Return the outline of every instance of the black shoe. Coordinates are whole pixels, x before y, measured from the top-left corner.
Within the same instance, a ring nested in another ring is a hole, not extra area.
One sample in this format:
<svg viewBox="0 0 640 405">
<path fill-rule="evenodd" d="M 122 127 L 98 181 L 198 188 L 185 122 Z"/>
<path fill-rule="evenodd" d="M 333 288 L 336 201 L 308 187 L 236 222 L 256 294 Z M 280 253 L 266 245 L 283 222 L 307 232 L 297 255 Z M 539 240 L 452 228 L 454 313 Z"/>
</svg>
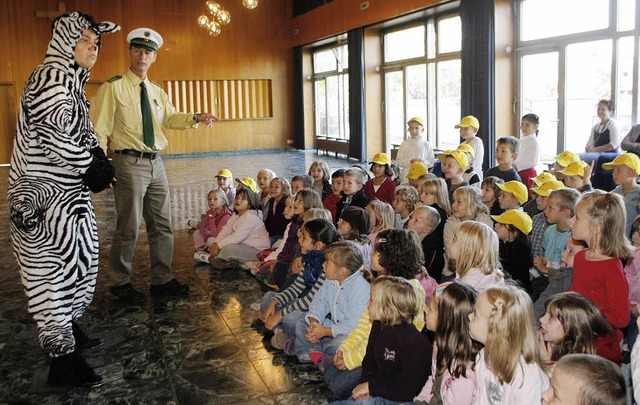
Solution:
<svg viewBox="0 0 640 405">
<path fill-rule="evenodd" d="M 104 383 L 103 378 L 97 375 L 91 367 L 86 361 L 78 349 L 73 352 L 63 356 L 53 358 L 50 365 L 47 383 L 51 385 L 69 386 L 76 387 L 98 387 Z"/>
<path fill-rule="evenodd" d="M 73 334 L 75 340 L 75 344 L 76 348 L 81 349 L 91 349 L 101 347 L 104 343 L 102 339 L 98 338 L 89 338 L 80 328 L 75 322 L 72 322 L 72 326 Z"/>
<path fill-rule="evenodd" d="M 211 259 L 210 257 L 210 262 L 213 268 L 219 270 L 223 270 L 235 268 L 239 267 L 239 261 L 235 259 L 225 259 L 216 257 L 212 257 Z"/>
<path fill-rule="evenodd" d="M 121 300 L 127 302 L 131 303 L 140 304 L 144 303 L 145 299 L 145 295 L 134 288 L 131 284 L 132 283 L 128 283 L 123 285 L 110 287 L 110 292 Z"/>
<path fill-rule="evenodd" d="M 189 285 L 185 284 L 180 284 L 176 279 L 172 279 L 172 280 L 164 284 L 158 285 L 151 285 L 150 290 L 151 295 L 158 296 L 188 297 Z"/>
</svg>

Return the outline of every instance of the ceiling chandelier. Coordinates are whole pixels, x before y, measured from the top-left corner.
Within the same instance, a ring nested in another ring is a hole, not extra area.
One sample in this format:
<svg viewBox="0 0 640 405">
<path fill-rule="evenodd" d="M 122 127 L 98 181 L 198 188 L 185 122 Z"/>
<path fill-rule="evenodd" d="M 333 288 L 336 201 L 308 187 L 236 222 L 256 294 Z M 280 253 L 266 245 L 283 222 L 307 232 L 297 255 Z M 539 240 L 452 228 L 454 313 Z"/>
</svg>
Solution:
<svg viewBox="0 0 640 405">
<path fill-rule="evenodd" d="M 206 11 L 198 17 L 197 21 L 199 26 L 209 31 L 209 35 L 214 36 L 220 35 L 222 27 L 228 25 L 231 21 L 231 14 L 218 3 L 211 0 L 205 2 Z M 243 5 L 248 9 L 255 9 L 258 5 L 259 0 L 243 0 Z"/>
</svg>

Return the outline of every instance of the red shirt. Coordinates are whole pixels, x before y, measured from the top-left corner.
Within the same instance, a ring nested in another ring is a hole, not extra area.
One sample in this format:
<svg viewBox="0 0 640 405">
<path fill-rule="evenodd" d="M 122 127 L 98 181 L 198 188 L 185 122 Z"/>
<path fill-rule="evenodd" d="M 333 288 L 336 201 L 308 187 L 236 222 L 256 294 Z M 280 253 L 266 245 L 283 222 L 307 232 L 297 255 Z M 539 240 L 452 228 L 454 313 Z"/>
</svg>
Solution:
<svg viewBox="0 0 640 405">
<path fill-rule="evenodd" d="M 377 199 L 384 202 L 391 204 L 394 198 L 394 194 L 396 186 L 395 182 L 389 177 L 386 177 L 384 182 L 380 186 L 376 192 L 374 188 L 373 179 L 368 180 L 365 184 L 364 189 L 365 194 L 371 199 Z"/>
<path fill-rule="evenodd" d="M 620 364 L 621 358 L 620 342 L 623 336 L 619 329 L 628 326 L 630 318 L 629 288 L 625 277 L 621 259 L 615 258 L 599 261 L 587 261 L 585 255 L 588 249 L 583 249 L 574 256 L 573 280 L 569 290 L 576 292 L 592 300 L 610 323 L 614 329 L 612 334 L 598 339 L 597 354 Z"/>
</svg>

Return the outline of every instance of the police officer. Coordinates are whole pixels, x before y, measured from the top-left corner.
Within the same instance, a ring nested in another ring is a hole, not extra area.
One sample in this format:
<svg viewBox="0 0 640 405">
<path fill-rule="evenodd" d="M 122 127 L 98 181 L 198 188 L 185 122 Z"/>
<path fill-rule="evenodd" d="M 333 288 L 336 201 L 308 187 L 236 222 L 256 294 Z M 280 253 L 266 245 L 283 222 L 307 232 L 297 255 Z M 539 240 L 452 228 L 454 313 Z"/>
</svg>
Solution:
<svg viewBox="0 0 640 405">
<path fill-rule="evenodd" d="M 123 301 L 134 303 L 143 303 L 145 296 L 131 285 L 132 262 L 138 237 L 138 232 L 141 219 L 145 219 L 149 244 L 151 272 L 151 283 L 150 294 L 158 296 L 172 296 L 183 297 L 188 295 L 189 286 L 175 280 L 171 270 L 174 244 L 173 233 L 171 227 L 171 210 L 168 183 L 160 152 L 167 147 L 167 140 L 162 129 L 185 129 L 196 128 L 199 123 L 209 126 L 218 118 L 208 113 L 195 114 L 177 111 L 160 85 L 150 80 L 146 73 L 156 60 L 157 52 L 163 45 L 163 40 L 159 33 L 149 28 L 139 28 L 128 33 L 130 68 L 121 75 L 110 78 L 101 86 L 91 111 L 95 131 L 102 147 L 106 151 L 108 139 L 114 153 L 113 160 L 117 180 L 114 186 L 114 194 L 117 213 L 117 222 L 110 254 L 113 285 L 110 289 L 111 293 Z"/>
</svg>

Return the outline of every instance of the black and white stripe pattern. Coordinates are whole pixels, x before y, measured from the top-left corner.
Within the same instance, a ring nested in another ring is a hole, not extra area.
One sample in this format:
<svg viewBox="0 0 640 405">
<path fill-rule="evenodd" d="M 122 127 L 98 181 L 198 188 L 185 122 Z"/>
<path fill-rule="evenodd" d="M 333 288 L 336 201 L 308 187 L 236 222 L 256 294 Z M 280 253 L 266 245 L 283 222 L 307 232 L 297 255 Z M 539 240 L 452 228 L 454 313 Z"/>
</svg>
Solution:
<svg viewBox="0 0 640 405">
<path fill-rule="evenodd" d="M 89 191 L 80 177 L 88 168 L 92 160 L 89 149 L 100 146 L 88 116 L 88 103 L 84 89 L 90 71 L 75 64 L 73 51 L 84 29 L 92 29 L 98 33 L 115 32 L 120 28 L 112 23 L 96 23 L 88 16 L 75 12 L 57 19 L 53 26 L 53 34 L 44 63 L 36 68 L 27 81 L 22 94 L 17 132 L 12 155 L 8 194 L 13 248 L 20 269 L 22 281 L 29 302 L 28 309 L 36 321 L 42 346 L 54 356 L 64 355 L 74 350 L 71 321 L 80 318 L 93 298 L 98 268 L 98 237 L 95 217 Z"/>
</svg>

